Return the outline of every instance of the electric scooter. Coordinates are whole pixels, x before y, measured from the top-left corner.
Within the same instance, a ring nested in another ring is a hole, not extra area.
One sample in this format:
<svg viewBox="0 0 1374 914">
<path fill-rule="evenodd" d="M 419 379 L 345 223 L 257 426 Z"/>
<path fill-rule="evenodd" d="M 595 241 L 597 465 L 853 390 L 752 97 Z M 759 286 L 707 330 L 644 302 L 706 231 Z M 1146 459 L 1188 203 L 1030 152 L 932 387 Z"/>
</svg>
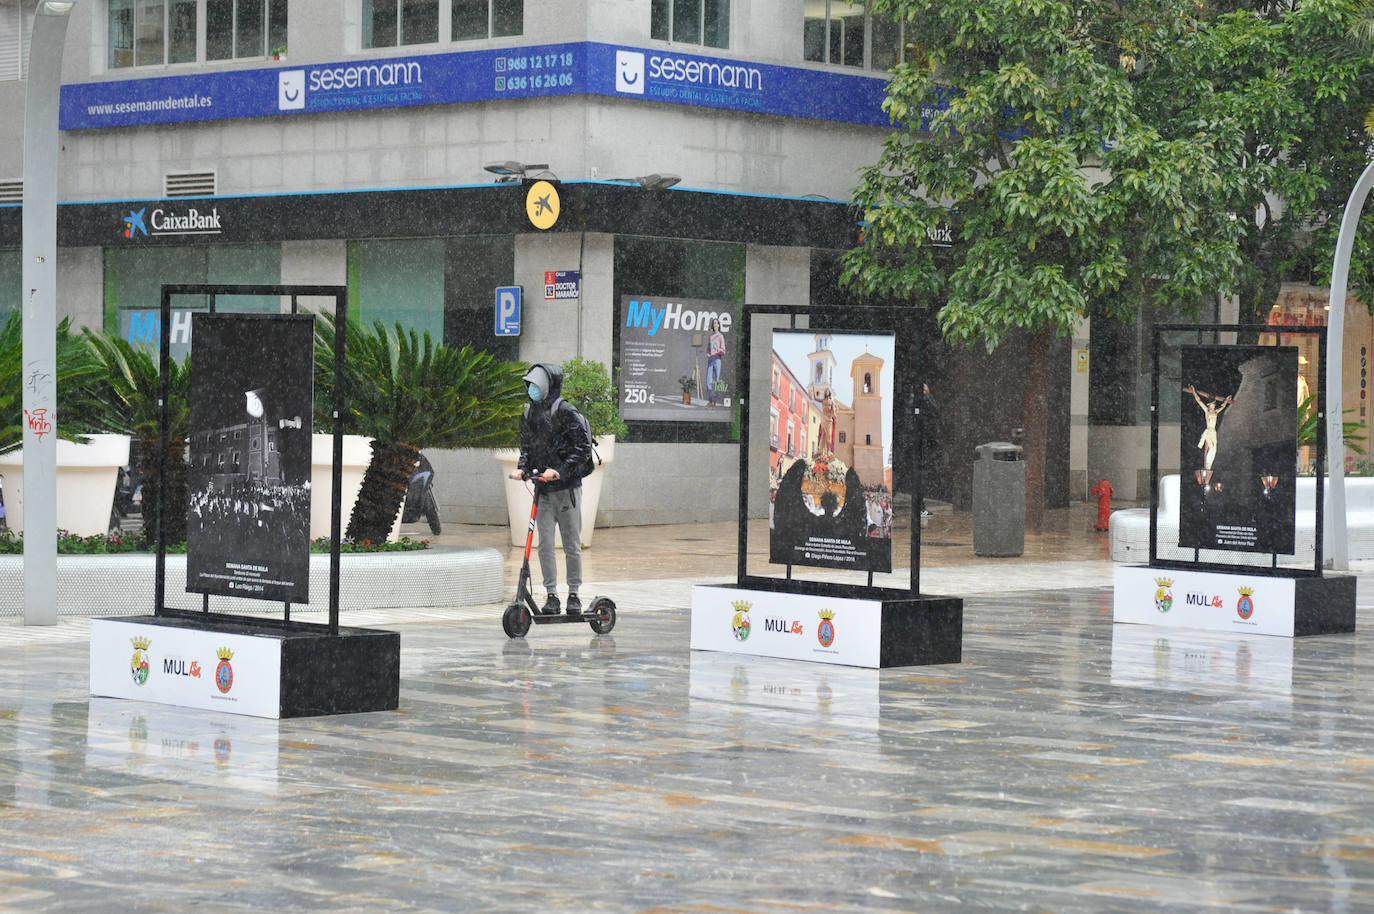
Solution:
<svg viewBox="0 0 1374 914">
<path fill-rule="evenodd" d="M 532 624 L 587 622 L 595 633 L 605 635 L 614 628 L 617 619 L 615 603 L 608 597 L 595 597 L 583 612 L 570 614 L 561 612 L 554 614 L 541 613 L 535 602 L 531 588 L 530 555 L 535 531 L 539 500 L 544 484 L 534 475 L 527 472 L 523 477 L 528 480 L 533 479 L 535 488 L 528 528 L 523 561 L 515 600 L 508 605 L 503 614 L 502 623 L 505 632 L 509 638 L 523 638 Z"/>
</svg>

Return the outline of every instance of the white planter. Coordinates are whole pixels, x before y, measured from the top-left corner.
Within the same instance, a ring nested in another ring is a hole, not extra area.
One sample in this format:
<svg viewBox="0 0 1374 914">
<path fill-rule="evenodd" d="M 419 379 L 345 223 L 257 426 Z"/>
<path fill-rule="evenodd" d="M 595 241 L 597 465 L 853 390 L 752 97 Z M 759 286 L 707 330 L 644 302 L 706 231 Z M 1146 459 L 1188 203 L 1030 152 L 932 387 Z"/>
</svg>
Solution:
<svg viewBox="0 0 1374 914">
<path fill-rule="evenodd" d="M 493 452 L 493 456 L 501 465 L 505 487 L 512 546 L 523 546 L 526 538 L 532 498 L 532 484 L 510 478 L 510 474 L 517 466 L 520 452 L 516 449 L 501 449 Z M 597 452 L 603 461 L 593 474 L 584 479 L 578 501 L 581 515 L 581 538 L 583 547 L 592 546 L 595 520 L 603 482 L 614 457 L 615 436 L 598 436 Z M 562 547 L 561 535 L 556 529 L 556 546 Z M 536 532 L 533 545 L 538 546 L 538 536 Z"/>
<path fill-rule="evenodd" d="M 312 438 L 312 459 L 310 535 L 311 540 L 330 536 L 331 513 L 333 436 L 329 434 L 314 434 Z M 341 490 L 341 533 L 347 529 L 348 521 L 361 486 L 364 474 L 371 459 L 371 439 L 365 436 L 343 435 Z M 393 526 L 392 540 L 398 539 L 399 523 Z"/>
<path fill-rule="evenodd" d="M 119 468 L 125 466 L 129 461 L 130 439 L 127 435 L 99 434 L 90 436 L 90 443 L 82 445 L 59 439 L 57 444 L 57 502 L 56 519 L 58 528 L 79 536 L 103 535 L 108 532 Z M 23 451 L 21 447 L 0 457 L 0 478 L 3 482 L 3 495 L 9 529 L 18 532 L 24 530 Z"/>
</svg>

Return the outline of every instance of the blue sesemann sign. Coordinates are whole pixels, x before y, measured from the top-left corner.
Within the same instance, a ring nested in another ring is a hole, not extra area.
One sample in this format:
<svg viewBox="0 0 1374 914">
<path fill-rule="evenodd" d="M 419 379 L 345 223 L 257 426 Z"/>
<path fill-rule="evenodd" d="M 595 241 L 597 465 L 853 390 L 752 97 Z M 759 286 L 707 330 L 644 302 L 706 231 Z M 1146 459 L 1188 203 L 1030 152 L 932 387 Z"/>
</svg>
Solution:
<svg viewBox="0 0 1374 914">
<path fill-rule="evenodd" d="M 501 99 L 586 94 L 878 126 L 890 123 L 882 108 L 886 78 L 682 53 L 585 42 L 324 63 L 64 85 L 61 91 L 60 128 L 67 131 L 155 124 L 490 101 Z"/>
</svg>

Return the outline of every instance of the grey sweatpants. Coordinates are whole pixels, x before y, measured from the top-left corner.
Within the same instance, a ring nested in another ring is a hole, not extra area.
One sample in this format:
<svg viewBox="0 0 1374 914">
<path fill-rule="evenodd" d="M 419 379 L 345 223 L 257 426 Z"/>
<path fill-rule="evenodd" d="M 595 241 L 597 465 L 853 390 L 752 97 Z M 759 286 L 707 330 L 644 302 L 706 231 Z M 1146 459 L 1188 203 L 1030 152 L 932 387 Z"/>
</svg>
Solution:
<svg viewBox="0 0 1374 914">
<path fill-rule="evenodd" d="M 580 485 L 573 489 L 550 492 L 541 495 L 537 517 L 538 555 L 545 591 L 556 594 L 558 576 L 555 541 L 555 523 L 561 534 L 565 559 L 568 588 L 569 593 L 578 593 L 582 580 L 580 533 L 580 506 L 582 490 Z"/>
</svg>

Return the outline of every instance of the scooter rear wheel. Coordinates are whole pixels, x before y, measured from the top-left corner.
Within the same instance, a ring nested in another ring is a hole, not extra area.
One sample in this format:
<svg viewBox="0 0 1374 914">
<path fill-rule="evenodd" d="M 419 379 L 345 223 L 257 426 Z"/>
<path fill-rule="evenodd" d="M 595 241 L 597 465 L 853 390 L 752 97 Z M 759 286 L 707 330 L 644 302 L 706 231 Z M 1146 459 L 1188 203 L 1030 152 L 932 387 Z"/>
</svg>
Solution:
<svg viewBox="0 0 1374 914">
<path fill-rule="evenodd" d="M 503 629 L 509 638 L 523 638 L 531 626 L 531 617 L 526 607 L 519 603 L 513 603 L 508 606 L 503 614 L 502 621 Z"/>
<path fill-rule="evenodd" d="M 617 617 L 615 603 L 608 598 L 598 597 L 593 602 L 585 614 L 588 618 L 589 624 L 593 631 L 598 634 L 608 634 L 615 626 Z"/>
</svg>

